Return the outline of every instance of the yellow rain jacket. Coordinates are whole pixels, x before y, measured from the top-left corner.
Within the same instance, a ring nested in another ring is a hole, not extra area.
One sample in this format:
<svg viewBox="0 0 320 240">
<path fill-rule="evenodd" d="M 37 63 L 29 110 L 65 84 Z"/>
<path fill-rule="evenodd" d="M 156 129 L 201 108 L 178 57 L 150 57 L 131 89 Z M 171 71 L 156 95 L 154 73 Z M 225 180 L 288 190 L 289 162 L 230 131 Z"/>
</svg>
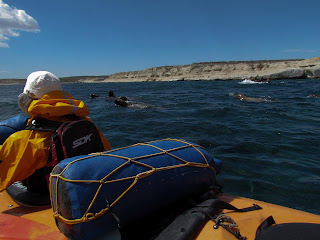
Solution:
<svg viewBox="0 0 320 240">
<path fill-rule="evenodd" d="M 46 132 L 31 130 L 22 130 L 10 135 L 0 148 L 0 192 L 4 190 L 16 181 L 21 181 L 25 179 L 35 172 L 35 170 L 44 167 L 47 163 L 49 152 L 51 132 Z M 83 101 L 77 100 L 66 92 L 58 91 L 54 91 L 44 95 L 41 99 L 33 100 L 28 109 L 28 112 L 30 116 L 29 123 L 34 119 L 40 117 L 55 121 L 59 121 L 62 122 L 68 120 L 65 116 L 71 114 L 81 117 L 86 117 L 89 115 L 89 111 Z M 110 150 L 111 148 L 110 144 L 100 131 L 99 132 L 105 150 Z"/>
</svg>

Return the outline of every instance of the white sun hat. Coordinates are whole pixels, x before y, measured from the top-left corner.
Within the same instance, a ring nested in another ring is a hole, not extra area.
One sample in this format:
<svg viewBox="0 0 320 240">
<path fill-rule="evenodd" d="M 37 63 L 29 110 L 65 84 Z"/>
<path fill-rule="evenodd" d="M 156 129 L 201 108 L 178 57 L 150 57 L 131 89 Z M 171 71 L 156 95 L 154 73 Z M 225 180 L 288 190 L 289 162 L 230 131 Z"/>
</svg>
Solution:
<svg viewBox="0 0 320 240">
<path fill-rule="evenodd" d="M 23 92 L 27 95 L 32 98 L 40 98 L 45 94 L 49 92 L 56 91 L 62 91 L 62 86 L 60 81 L 58 77 L 51 73 L 46 71 L 38 71 L 31 73 L 28 77 Z"/>
</svg>

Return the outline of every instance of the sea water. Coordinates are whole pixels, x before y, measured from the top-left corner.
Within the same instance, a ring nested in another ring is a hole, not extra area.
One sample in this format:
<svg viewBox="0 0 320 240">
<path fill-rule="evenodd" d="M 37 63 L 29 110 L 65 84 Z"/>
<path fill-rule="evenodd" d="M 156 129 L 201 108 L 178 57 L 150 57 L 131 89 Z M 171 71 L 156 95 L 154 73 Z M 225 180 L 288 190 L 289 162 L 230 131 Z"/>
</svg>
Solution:
<svg viewBox="0 0 320 240">
<path fill-rule="evenodd" d="M 225 193 L 252 198 L 318 214 L 320 213 L 320 98 L 313 98 L 308 95 L 320 92 L 320 80 L 279 80 L 264 84 L 240 84 L 240 81 L 190 81 L 168 82 L 111 83 L 63 84 L 64 89 L 78 99 L 83 100 L 90 110 L 90 116 L 110 142 L 113 148 L 122 147 L 140 142 L 169 138 L 175 138 L 182 139 L 199 144 L 215 157 L 223 161 L 223 167 L 218 179 Z M 17 96 L 23 89 L 23 85 L 1 85 L 0 107 L 1 111 L 0 121 L 22 113 L 17 106 Z M 138 108 L 124 108 L 115 105 L 112 99 L 105 98 L 111 88 L 117 96 L 126 96 L 132 102 L 139 103 Z M 242 92 L 249 97 L 262 98 L 269 101 L 263 102 L 247 102 L 234 98 L 234 94 Z M 100 98 L 90 99 L 90 93 L 98 94 Z"/>
</svg>

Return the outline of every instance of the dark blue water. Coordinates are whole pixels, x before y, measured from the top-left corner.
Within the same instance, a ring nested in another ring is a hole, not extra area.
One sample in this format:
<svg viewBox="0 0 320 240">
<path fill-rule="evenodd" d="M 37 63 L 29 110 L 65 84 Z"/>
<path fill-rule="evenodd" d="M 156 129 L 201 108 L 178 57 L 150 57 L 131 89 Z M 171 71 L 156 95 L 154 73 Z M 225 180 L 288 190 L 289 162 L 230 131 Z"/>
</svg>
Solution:
<svg viewBox="0 0 320 240">
<path fill-rule="evenodd" d="M 272 82 L 268 84 L 239 84 L 239 81 L 213 81 L 120 83 L 78 84 L 65 84 L 63 88 L 77 98 L 83 100 L 90 109 L 90 116 L 110 142 L 113 148 L 121 147 L 139 142 L 168 138 L 181 138 L 201 145 L 210 153 L 223 161 L 223 169 L 218 178 L 223 187 L 224 192 L 265 201 L 314 213 L 320 214 L 320 98 L 311 98 L 307 96 L 312 93 L 320 93 L 320 80 L 286 80 Z M 23 89 L 23 85 L 7 86 L 2 85 L 0 99 L 1 121 L 21 113 L 16 104 L 17 96 Z M 112 101 L 108 101 L 101 99 L 90 99 L 88 94 L 93 93 L 106 97 L 109 89 L 113 90 L 117 96 L 123 95 L 137 101 L 156 106 L 151 108 L 136 109 L 122 108 L 114 105 Z M 240 101 L 234 98 L 231 94 L 241 92 L 251 97 L 262 97 L 274 101 L 257 103 Z"/>
</svg>

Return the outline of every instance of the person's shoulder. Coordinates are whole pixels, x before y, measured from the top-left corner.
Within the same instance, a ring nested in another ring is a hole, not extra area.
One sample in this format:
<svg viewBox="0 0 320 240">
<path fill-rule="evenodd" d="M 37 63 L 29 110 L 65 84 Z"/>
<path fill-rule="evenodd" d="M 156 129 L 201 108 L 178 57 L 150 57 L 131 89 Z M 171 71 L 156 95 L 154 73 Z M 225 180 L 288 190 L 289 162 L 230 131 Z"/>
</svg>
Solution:
<svg viewBox="0 0 320 240">
<path fill-rule="evenodd" d="M 51 133 L 49 132 L 44 132 L 33 130 L 20 130 L 10 135 L 4 142 L 1 147 L 2 150 L 7 149 L 10 151 L 14 151 L 17 147 L 20 148 L 29 144 L 37 146 L 39 149 L 45 140 L 45 139 L 49 139 L 50 140 Z"/>
</svg>

